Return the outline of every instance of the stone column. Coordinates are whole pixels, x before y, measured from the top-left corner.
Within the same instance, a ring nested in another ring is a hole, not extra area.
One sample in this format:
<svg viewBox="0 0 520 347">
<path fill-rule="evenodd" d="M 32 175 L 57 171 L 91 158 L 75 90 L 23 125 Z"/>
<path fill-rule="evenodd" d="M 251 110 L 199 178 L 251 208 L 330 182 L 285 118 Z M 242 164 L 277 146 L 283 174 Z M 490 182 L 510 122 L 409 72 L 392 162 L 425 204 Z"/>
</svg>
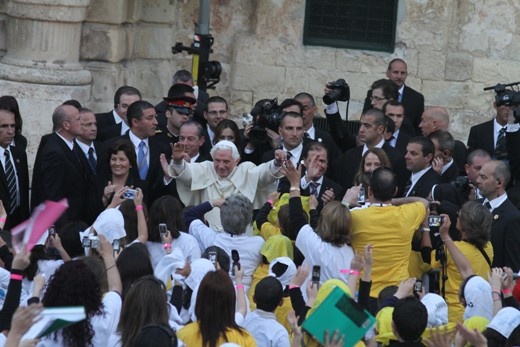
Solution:
<svg viewBox="0 0 520 347">
<path fill-rule="evenodd" d="M 12 0 L 7 3 L 7 35 L 6 52 L 0 63 L 0 94 L 9 94 L 15 96 L 19 102 L 24 123 L 23 132 L 29 141 L 29 154 L 33 153 L 38 144 L 40 135 L 50 132 L 52 110 L 67 99 L 77 99 L 82 105 L 89 106 L 92 76 L 89 71 L 83 69 L 79 61 L 81 34 L 81 27 L 91 0 Z"/>
</svg>

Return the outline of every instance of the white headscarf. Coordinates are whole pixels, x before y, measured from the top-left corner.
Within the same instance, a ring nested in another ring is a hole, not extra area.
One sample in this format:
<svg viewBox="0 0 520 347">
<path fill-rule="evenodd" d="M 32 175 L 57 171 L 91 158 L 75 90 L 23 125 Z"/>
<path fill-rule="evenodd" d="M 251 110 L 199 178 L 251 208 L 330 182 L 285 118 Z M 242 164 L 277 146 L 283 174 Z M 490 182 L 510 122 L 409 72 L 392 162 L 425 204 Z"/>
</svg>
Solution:
<svg viewBox="0 0 520 347">
<path fill-rule="evenodd" d="M 464 298 L 467 304 L 463 318 L 465 320 L 474 316 L 481 316 L 491 320 L 493 317 L 493 306 L 492 291 L 490 283 L 479 276 L 474 276 L 468 280 L 464 289 Z"/>
</svg>

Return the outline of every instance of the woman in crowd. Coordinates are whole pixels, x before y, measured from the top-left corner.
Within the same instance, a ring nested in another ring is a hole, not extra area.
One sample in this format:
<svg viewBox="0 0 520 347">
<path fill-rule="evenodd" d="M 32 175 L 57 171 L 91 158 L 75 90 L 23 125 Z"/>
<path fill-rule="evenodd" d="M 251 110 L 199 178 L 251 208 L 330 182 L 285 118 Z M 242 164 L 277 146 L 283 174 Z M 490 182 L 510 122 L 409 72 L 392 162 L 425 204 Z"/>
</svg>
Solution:
<svg viewBox="0 0 520 347">
<path fill-rule="evenodd" d="M 192 261 L 200 258 L 201 254 L 201 250 L 196 239 L 192 236 L 182 231 L 186 230 L 183 215 L 183 209 L 179 200 L 171 196 L 167 195 L 157 199 L 151 206 L 148 222 L 148 228 L 149 232 L 147 246 L 150 253 L 150 257 L 154 268 L 163 256 L 167 253 L 169 249 L 177 248 L 181 249 L 186 257 L 190 257 Z M 160 223 L 166 225 L 166 234 L 161 235 L 159 228 Z"/>
<path fill-rule="evenodd" d="M 116 262 L 122 283 L 122 297 L 124 301 L 127 294 L 137 280 L 145 276 L 149 276 L 154 274 L 154 272 L 146 246 L 140 243 L 136 242 L 123 249 L 117 258 Z"/>
<path fill-rule="evenodd" d="M 363 156 L 361 161 L 360 166 L 352 184 L 356 185 L 362 184 L 365 190 L 367 191 L 371 173 L 377 168 L 382 167 L 392 168 L 390 161 L 386 153 L 383 149 L 374 147 L 367 150 Z"/>
<path fill-rule="evenodd" d="M 230 141 L 234 143 L 238 149 L 241 155 L 243 151 L 242 145 L 240 139 L 240 133 L 237 124 L 233 120 L 225 119 L 220 122 L 215 131 L 215 135 L 214 140 L 215 143 L 224 140 Z"/>
<path fill-rule="evenodd" d="M 447 250 L 446 255 L 446 269 L 448 278 L 445 284 L 445 296 L 449 309 L 449 322 L 458 322 L 462 320 L 464 311 L 464 307 L 459 301 L 459 290 L 464 280 L 475 274 L 483 278 L 487 278 L 493 258 L 493 250 L 490 240 L 489 242 L 492 222 L 492 216 L 488 209 L 481 204 L 475 201 L 468 201 L 461 208 L 457 222 L 457 228 L 460 232 L 462 241 L 453 241 L 449 235 L 450 220 L 447 215 L 443 215 L 443 223 L 440 228 L 441 238 L 445 245 Z M 431 265 L 435 268 L 442 267 L 439 261 L 433 260 Z M 459 256 L 462 254 L 466 261 Z M 434 254 L 431 259 L 435 259 Z"/>
<path fill-rule="evenodd" d="M 142 328 L 151 324 L 159 324 L 168 325 L 168 316 L 166 292 L 164 284 L 152 275 L 142 277 L 135 282 L 129 290 L 123 305 L 120 319 L 116 334 L 111 336 L 108 346 L 134 346 L 138 335 Z"/>
<path fill-rule="evenodd" d="M 110 203 L 115 193 L 119 191 L 124 187 L 139 187 L 142 189 L 144 186 L 144 182 L 140 180 L 137 168 L 137 162 L 135 150 L 131 142 L 128 140 L 121 139 L 113 143 L 108 150 L 108 156 L 110 172 L 105 173 L 101 178 L 100 186 L 103 187 L 102 199 L 103 205 L 106 206 Z"/>
<path fill-rule="evenodd" d="M 44 307 L 80 306 L 84 306 L 87 314 L 87 319 L 58 331 L 42 339 L 39 346 L 85 346 L 89 345 L 98 346 L 106 345 L 109 336 L 115 332 L 118 323 L 121 310 L 121 282 L 115 262 L 112 246 L 103 235 L 99 235 L 100 247 L 99 252 L 105 264 L 109 288 L 109 292 L 103 296 L 99 283 L 82 260 L 74 260 L 64 263 L 50 280 L 43 301 Z"/>
<path fill-rule="evenodd" d="M 243 347 L 257 346 L 254 338 L 245 330 L 237 325 L 235 321 L 236 293 L 232 281 L 228 274 L 221 270 L 217 270 L 208 272 L 201 283 L 198 292 L 195 307 L 195 312 L 198 320 L 189 324 L 178 331 L 177 335 L 187 346 L 194 347 L 217 347 L 224 343 L 234 343 Z"/>
</svg>

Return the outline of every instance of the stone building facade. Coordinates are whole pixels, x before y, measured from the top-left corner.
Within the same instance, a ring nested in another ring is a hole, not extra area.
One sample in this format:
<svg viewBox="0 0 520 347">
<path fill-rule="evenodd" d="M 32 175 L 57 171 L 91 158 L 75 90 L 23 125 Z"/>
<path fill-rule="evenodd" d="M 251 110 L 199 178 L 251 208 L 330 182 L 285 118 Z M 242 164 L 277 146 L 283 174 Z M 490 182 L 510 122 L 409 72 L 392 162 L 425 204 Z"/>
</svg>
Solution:
<svg viewBox="0 0 520 347">
<path fill-rule="evenodd" d="M 465 142 L 470 126 L 493 117 L 493 93 L 481 90 L 486 86 L 520 80 L 520 27 L 516 22 L 520 12 L 520 2 L 513 0 L 399 0 L 396 49 L 391 53 L 304 46 L 302 40 L 305 0 L 211 0 L 210 30 L 215 39 L 211 59 L 220 61 L 224 67 L 221 82 L 209 94 L 217 94 L 229 99 L 233 114 L 247 112 L 256 100 L 266 97 L 288 98 L 301 91 L 309 91 L 321 103 L 324 82 L 342 77 L 347 80 L 351 88 L 349 119 L 358 119 L 366 91 L 373 81 L 383 77 L 388 63 L 393 57 L 402 57 L 408 62 L 409 72 L 407 84 L 425 94 L 426 105 L 442 105 L 449 109 L 452 121 L 451 130 L 455 137 Z M 191 57 L 186 54 L 172 55 L 171 48 L 176 42 L 191 43 L 198 14 L 199 2 L 195 0 L 0 0 L 0 94 L 12 94 L 19 100 L 25 124 L 24 133 L 28 136 L 30 154 L 34 153 L 41 135 L 50 131 L 52 110 L 63 101 L 73 98 L 97 112 L 110 110 L 113 106 L 113 95 L 117 87 L 125 84 L 134 86 L 141 90 L 145 99 L 155 104 L 166 94 L 174 71 L 181 68 L 191 69 Z"/>
</svg>

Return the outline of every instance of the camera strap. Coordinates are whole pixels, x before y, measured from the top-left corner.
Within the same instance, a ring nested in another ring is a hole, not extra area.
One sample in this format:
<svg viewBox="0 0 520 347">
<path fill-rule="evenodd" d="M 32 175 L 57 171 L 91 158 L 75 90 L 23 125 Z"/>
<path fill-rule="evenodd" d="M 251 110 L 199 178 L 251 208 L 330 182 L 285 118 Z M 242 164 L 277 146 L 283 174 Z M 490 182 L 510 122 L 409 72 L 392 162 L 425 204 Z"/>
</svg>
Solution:
<svg viewBox="0 0 520 347">
<path fill-rule="evenodd" d="M 476 245 L 476 247 L 481 253 L 485 259 L 488 264 L 490 268 L 492 267 L 490 258 L 489 257 L 482 247 L 477 247 Z"/>
</svg>

